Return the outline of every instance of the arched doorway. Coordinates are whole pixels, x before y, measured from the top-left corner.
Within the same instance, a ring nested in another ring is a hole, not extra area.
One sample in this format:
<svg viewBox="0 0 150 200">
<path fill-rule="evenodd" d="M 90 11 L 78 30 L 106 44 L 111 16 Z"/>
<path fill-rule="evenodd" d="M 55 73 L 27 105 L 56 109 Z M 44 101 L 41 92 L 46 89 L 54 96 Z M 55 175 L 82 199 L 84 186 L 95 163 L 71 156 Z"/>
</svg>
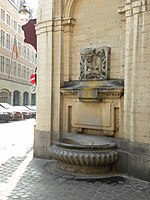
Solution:
<svg viewBox="0 0 150 200">
<path fill-rule="evenodd" d="M 2 89 L 1 91 L 0 89 L 0 102 L 7 103 L 9 103 L 10 105 L 11 101 L 11 92 L 10 91 L 6 89 Z"/>
<path fill-rule="evenodd" d="M 16 91 L 13 92 L 13 105 L 16 106 L 20 105 L 20 92 L 16 90 Z"/>
<path fill-rule="evenodd" d="M 34 93 L 35 94 L 31 94 L 31 105 L 36 105 L 36 94 Z"/>
<path fill-rule="evenodd" d="M 29 105 L 29 93 L 28 92 L 24 92 L 23 95 L 23 105 Z"/>
</svg>

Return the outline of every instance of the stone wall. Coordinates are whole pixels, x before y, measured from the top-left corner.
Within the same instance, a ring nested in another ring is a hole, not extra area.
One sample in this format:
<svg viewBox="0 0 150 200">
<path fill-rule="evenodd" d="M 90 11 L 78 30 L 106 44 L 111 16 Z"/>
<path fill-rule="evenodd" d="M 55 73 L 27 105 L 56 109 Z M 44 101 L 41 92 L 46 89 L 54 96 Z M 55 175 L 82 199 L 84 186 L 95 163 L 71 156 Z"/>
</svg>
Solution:
<svg viewBox="0 0 150 200">
<path fill-rule="evenodd" d="M 123 152 L 124 146 L 120 145 L 121 164 L 126 167 L 125 163 L 129 161 L 129 166 L 124 168 L 128 174 L 137 176 L 138 173 L 144 173 L 139 178 L 148 176 L 141 168 L 148 169 L 148 163 L 144 159 L 148 160 L 149 156 L 145 146 L 150 145 L 150 94 L 149 96 L 150 82 L 149 64 L 150 60 L 150 25 L 149 21 L 150 15 L 150 0 L 111 0 L 111 5 L 109 0 L 57 0 L 41 0 L 39 4 L 37 29 L 38 47 L 38 63 L 39 67 L 38 72 L 37 107 L 37 124 L 35 133 L 35 137 L 39 138 L 40 133 L 45 133 L 49 141 L 45 146 L 42 140 L 39 146 L 35 144 L 35 156 L 40 156 L 40 151 L 42 153 L 44 148 L 44 152 L 48 152 L 48 144 L 51 145 L 56 137 L 60 137 L 66 131 L 72 131 L 72 115 L 74 103 L 79 101 L 75 93 L 71 93 L 70 97 L 64 97 L 61 91 L 67 81 L 68 82 L 79 80 L 80 72 L 80 54 L 83 49 L 88 48 L 95 48 L 103 46 L 107 46 L 111 47 L 110 79 L 124 79 L 124 97 L 119 100 L 119 106 L 120 110 L 119 115 L 119 132 L 114 135 L 115 138 L 120 140 L 122 138 L 126 146 L 125 150 L 126 156 Z M 140 144 L 143 148 L 134 148 L 134 152 L 132 146 L 136 147 Z M 141 160 L 141 167 L 136 167 Z M 120 166 L 118 171 L 123 171 Z M 133 168 L 137 169 L 135 174 Z M 141 153 L 145 150 L 146 153 Z"/>
<path fill-rule="evenodd" d="M 149 143 L 149 133 L 150 127 L 149 123 L 150 115 L 150 110 L 149 103 L 150 99 L 149 90 L 148 86 L 150 82 L 148 68 L 149 52 L 148 42 L 149 44 L 149 26 L 148 22 L 149 14 L 149 1 L 134 1 L 129 3 L 124 7 L 124 11 L 126 18 L 126 34 L 125 57 L 125 99 L 124 104 L 125 102 L 124 126 L 124 130 L 126 137 L 133 141 L 141 142 L 145 143 Z"/>
<path fill-rule="evenodd" d="M 94 2 L 87 0 L 86 2 L 82 1 L 77 1 L 75 8 L 73 11 L 72 17 L 76 20 L 73 28 L 72 37 L 72 43 L 70 57 L 71 55 L 71 64 L 70 68 L 71 72 L 70 79 L 74 80 L 78 79 L 79 75 L 80 53 L 83 49 L 91 47 L 92 48 L 101 47 L 106 46 L 111 47 L 111 53 L 110 74 L 110 78 L 124 78 L 124 56 L 125 34 L 125 21 L 117 14 L 117 9 L 120 5 L 121 1 L 112 1 L 111 5 L 109 0 L 102 1 L 104 0 L 95 0 Z"/>
</svg>

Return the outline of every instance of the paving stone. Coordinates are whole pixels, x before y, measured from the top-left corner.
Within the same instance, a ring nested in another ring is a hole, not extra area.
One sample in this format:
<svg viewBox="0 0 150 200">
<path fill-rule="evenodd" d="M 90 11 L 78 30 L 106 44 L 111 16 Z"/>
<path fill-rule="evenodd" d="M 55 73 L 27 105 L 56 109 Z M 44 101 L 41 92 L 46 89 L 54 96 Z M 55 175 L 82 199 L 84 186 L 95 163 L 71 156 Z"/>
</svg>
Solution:
<svg viewBox="0 0 150 200">
<path fill-rule="evenodd" d="M 25 169 L 22 168 L 26 162 L 30 153 L 19 159 L 16 158 L 12 158 L 7 162 L 3 165 L 0 166 L 0 184 L 4 187 L 0 187 L 0 200 L 16 200 L 14 199 L 23 200 L 86 200 L 137 200 L 150 200 L 150 183 L 140 180 L 125 176 L 119 175 L 110 179 L 109 178 L 105 179 L 101 177 L 83 176 L 70 174 L 66 172 L 59 169 L 57 165 L 56 161 L 50 160 L 33 158 L 27 165 Z"/>
</svg>

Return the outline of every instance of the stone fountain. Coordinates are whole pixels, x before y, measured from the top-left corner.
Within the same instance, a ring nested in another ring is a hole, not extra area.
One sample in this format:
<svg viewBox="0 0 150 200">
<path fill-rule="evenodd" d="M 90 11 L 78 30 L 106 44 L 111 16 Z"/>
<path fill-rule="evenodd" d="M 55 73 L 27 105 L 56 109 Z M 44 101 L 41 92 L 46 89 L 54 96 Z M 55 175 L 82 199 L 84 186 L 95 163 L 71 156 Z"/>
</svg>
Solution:
<svg viewBox="0 0 150 200">
<path fill-rule="evenodd" d="M 66 106 L 66 110 L 71 107 L 71 114 L 65 115 L 63 123 L 66 124 L 66 127 L 70 127 L 67 132 L 63 134 L 60 138 L 56 140 L 54 145 L 50 147 L 50 154 L 51 158 L 56 159 L 61 168 L 75 173 L 96 174 L 100 174 L 112 172 L 114 169 L 114 165 L 118 160 L 118 145 L 110 140 L 110 138 L 114 137 L 119 128 L 119 113 L 121 98 L 123 95 L 123 80 L 119 79 L 110 79 L 110 63 L 111 47 L 100 47 L 98 48 L 86 48 L 81 52 L 80 67 L 80 76 L 78 81 L 67 82 L 61 90 L 61 92 L 64 97 L 64 107 Z"/>
</svg>

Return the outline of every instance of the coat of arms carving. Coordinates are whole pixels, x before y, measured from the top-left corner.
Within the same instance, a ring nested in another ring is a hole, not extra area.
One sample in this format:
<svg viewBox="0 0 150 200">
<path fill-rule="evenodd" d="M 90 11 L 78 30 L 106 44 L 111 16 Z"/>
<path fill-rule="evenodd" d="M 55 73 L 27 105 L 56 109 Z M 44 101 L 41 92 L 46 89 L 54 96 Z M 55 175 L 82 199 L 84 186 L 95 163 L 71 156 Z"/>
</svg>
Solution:
<svg viewBox="0 0 150 200">
<path fill-rule="evenodd" d="M 99 48 L 88 48 L 84 49 L 81 53 L 80 66 L 80 80 L 90 80 L 88 79 L 95 80 L 104 80 L 109 79 L 110 63 L 110 47 L 101 47 Z"/>
</svg>

